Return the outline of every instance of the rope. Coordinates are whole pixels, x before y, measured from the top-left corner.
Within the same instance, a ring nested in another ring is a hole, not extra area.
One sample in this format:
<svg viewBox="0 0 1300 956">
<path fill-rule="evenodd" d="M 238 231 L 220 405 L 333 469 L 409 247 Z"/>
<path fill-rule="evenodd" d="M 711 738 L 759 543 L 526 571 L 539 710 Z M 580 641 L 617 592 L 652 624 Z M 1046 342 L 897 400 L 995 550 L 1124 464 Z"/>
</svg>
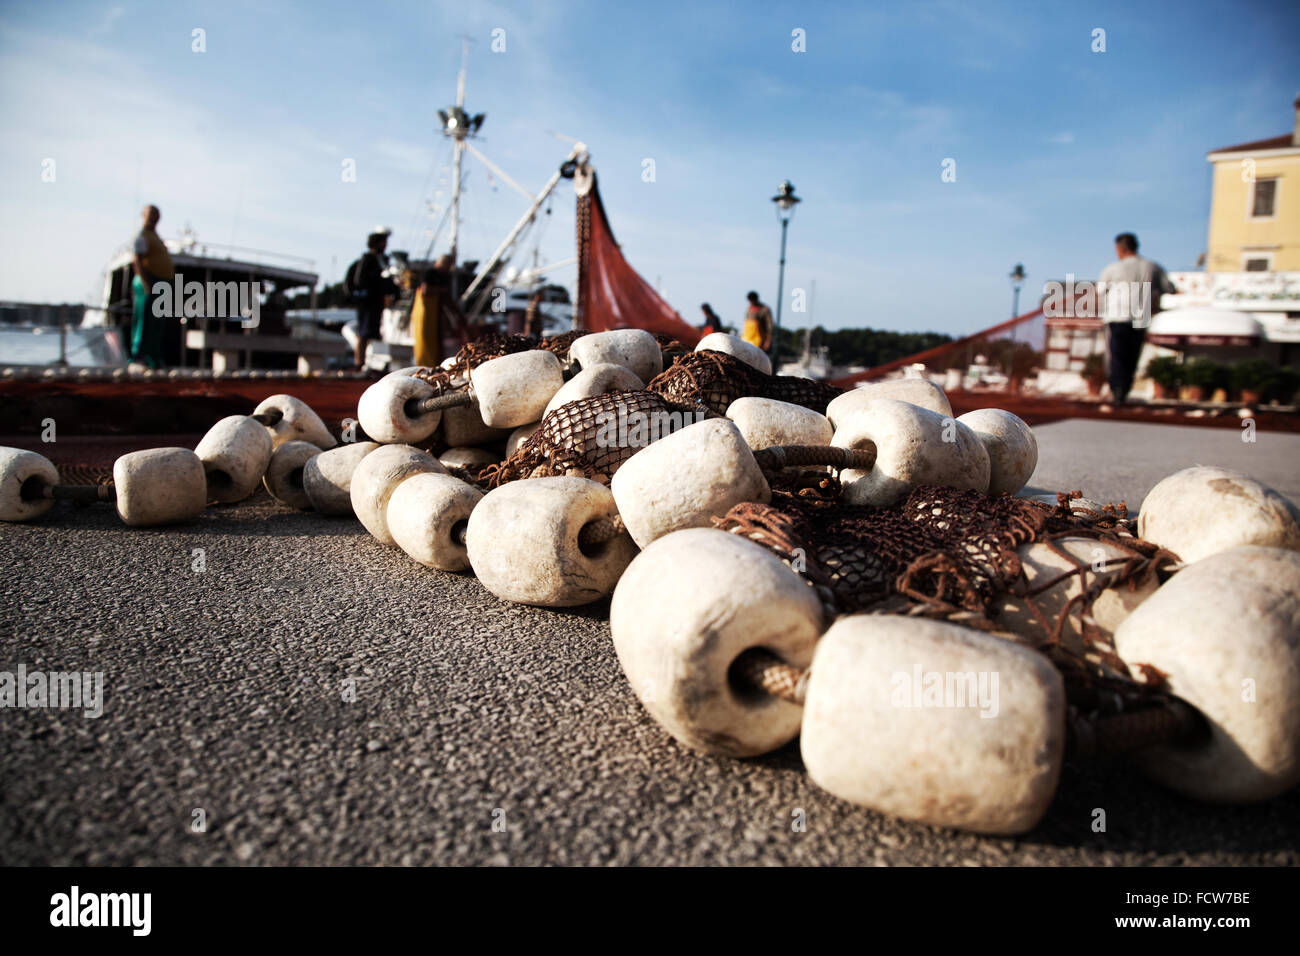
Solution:
<svg viewBox="0 0 1300 956">
<path fill-rule="evenodd" d="M 827 445 L 802 445 L 774 446 L 753 452 L 761 470 L 774 472 L 789 467 L 829 466 L 839 470 L 847 468 L 869 470 L 874 466 L 877 455 L 876 447 L 872 444 L 868 449 L 850 449 Z"/>
<path fill-rule="evenodd" d="M 803 706 L 805 699 L 809 671 L 790 665 L 766 649 L 752 648 L 741 654 L 732 665 L 731 672 L 743 687 L 762 691 L 786 701 Z"/>
<path fill-rule="evenodd" d="M 25 500 L 46 499 L 87 503 L 115 500 L 115 487 L 110 483 L 105 484 L 89 485 L 42 484 L 34 494 L 24 487 L 20 495 Z"/>
<path fill-rule="evenodd" d="M 1155 746 L 1187 740 L 1203 728 L 1203 720 L 1196 710 L 1178 698 L 1164 696 L 1153 705 L 1129 712 L 1106 716 L 1083 716 L 1072 707 L 1067 723 L 1067 751 L 1073 758 L 1087 759 L 1130 753 Z"/>
<path fill-rule="evenodd" d="M 586 549 L 598 548 L 621 535 L 626 533 L 626 528 L 621 515 L 616 514 L 611 517 L 598 519 L 584 526 L 579 533 L 579 544 L 581 548 Z"/>
<path fill-rule="evenodd" d="M 417 418 L 423 415 L 455 407 L 470 406 L 474 400 L 472 394 L 467 390 L 450 393 L 432 396 L 424 399 L 411 399 L 406 403 L 405 410 L 408 417 Z"/>
</svg>

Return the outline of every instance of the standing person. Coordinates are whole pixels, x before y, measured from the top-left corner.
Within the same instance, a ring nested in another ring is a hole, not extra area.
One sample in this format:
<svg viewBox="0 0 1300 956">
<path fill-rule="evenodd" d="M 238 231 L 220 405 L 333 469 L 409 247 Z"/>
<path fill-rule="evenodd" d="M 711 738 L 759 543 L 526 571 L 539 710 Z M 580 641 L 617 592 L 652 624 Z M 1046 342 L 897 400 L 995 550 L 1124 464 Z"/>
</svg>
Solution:
<svg viewBox="0 0 1300 956">
<path fill-rule="evenodd" d="M 709 303 L 702 303 L 701 308 L 703 316 L 703 321 L 699 327 L 700 331 L 705 335 L 721 331 L 723 327 L 720 317 L 716 314 Z"/>
<path fill-rule="evenodd" d="M 1138 255 L 1138 239 L 1133 233 L 1121 233 L 1114 238 L 1117 261 L 1105 266 L 1098 280 L 1099 296 L 1103 303 L 1103 318 L 1105 322 L 1108 359 L 1108 378 L 1113 400 L 1121 403 L 1125 401 L 1131 389 L 1147 329 L 1154 314 L 1160 311 L 1160 296 L 1177 291 L 1161 266 Z"/>
<path fill-rule="evenodd" d="M 354 370 L 360 371 L 364 368 L 367 344 L 379 338 L 383 311 L 397 291 L 397 284 L 385 273 L 388 267 L 386 248 L 391 230 L 380 226 L 367 237 L 367 252 L 350 266 L 344 282 L 345 292 L 357 308 L 358 320 L 357 340 L 354 346 Z"/>
<path fill-rule="evenodd" d="M 449 334 L 463 334 L 464 318 L 451 294 L 452 267 L 450 257 L 443 254 L 425 273 L 412 310 L 411 328 L 415 346 L 414 364 L 429 367 L 436 366 L 443 360 L 445 341 Z"/>
<path fill-rule="evenodd" d="M 416 366 L 433 367 L 441 362 L 441 353 L 436 298 L 432 298 L 432 290 L 437 282 L 436 269 L 431 267 L 425 271 L 420 284 L 415 291 L 410 318 L 410 329 L 413 341 L 413 361 Z"/>
<path fill-rule="evenodd" d="M 757 292 L 751 291 L 746 294 L 749 303 L 744 323 L 742 335 L 743 340 L 769 353 L 772 346 L 772 332 L 773 324 L 771 311 L 768 306 L 761 302 Z"/>
<path fill-rule="evenodd" d="M 154 205 L 144 206 L 142 227 L 134 242 L 132 291 L 133 305 L 129 351 L 131 362 L 154 369 L 161 368 L 164 363 L 164 324 L 168 319 L 155 315 L 153 286 L 157 282 L 170 282 L 174 277 L 174 268 L 168 249 L 155 231 L 160 218 L 160 210 Z M 176 317 L 171 317 L 170 321 L 176 322 Z"/>
</svg>

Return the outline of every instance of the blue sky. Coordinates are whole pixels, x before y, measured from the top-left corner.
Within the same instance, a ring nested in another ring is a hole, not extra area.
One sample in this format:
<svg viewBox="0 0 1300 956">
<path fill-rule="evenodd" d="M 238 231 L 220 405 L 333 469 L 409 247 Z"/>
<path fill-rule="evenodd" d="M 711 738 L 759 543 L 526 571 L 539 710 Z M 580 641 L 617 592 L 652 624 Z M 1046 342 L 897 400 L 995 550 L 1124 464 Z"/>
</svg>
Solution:
<svg viewBox="0 0 1300 956">
<path fill-rule="evenodd" d="M 961 333 L 992 324 L 1010 314 L 1009 270 L 1021 261 L 1030 275 L 1026 301 L 1050 278 L 1094 276 L 1111 257 L 1114 233 L 1135 230 L 1145 252 L 1172 270 L 1193 269 L 1206 241 L 1210 149 L 1290 131 L 1300 76 L 1300 13 L 1289 3 L 577 3 L 4 3 L 0 8 L 0 215 L 0 299 L 80 301 L 96 294 L 108 255 L 133 235 L 143 201 L 160 205 L 165 238 L 190 222 L 201 240 L 303 255 L 330 281 L 361 251 L 364 234 L 379 221 L 397 230 L 391 248 L 424 247 L 428 205 L 449 195 L 448 149 L 434 111 L 454 99 L 462 34 L 471 36 L 467 107 L 488 114 L 479 147 L 524 186 L 537 190 L 568 151 L 552 129 L 587 142 L 616 235 L 631 263 L 690 321 L 706 299 L 729 321 L 739 320 L 750 287 L 775 304 L 779 229 L 769 197 L 789 177 L 804 199 L 790 228 L 786 289 L 809 292 L 816 324 Z M 484 259 L 523 210 L 523 199 L 469 159 L 461 253 Z M 573 256 L 573 193 L 567 182 L 559 190 L 539 248 L 544 262 Z M 206 53 L 191 52 L 192 29 L 206 30 Z M 357 182 L 342 183 L 341 164 L 356 160 Z M 940 181 L 945 158 L 956 160 L 956 182 Z M 784 324 L 807 324 L 786 298 Z M 795 28 L 806 31 L 806 53 L 791 51 Z M 491 50 L 494 28 L 505 29 L 506 52 Z M 42 162 L 55 159 L 56 181 L 41 182 Z M 1106 52 L 1091 51 L 1095 28 L 1105 29 Z M 641 178 L 646 158 L 655 160 L 655 182 Z M 573 270 L 558 268 L 553 278 L 569 284 Z"/>
</svg>

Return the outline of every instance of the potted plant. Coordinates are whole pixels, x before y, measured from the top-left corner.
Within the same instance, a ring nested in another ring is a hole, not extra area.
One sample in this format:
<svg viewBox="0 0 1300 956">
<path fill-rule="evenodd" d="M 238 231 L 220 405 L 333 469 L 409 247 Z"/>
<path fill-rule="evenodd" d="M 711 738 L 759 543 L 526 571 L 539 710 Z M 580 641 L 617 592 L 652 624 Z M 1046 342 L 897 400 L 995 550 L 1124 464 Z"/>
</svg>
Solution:
<svg viewBox="0 0 1300 956">
<path fill-rule="evenodd" d="M 1248 404 L 1258 404 L 1273 384 L 1277 371 L 1271 363 L 1264 359 L 1256 358 L 1236 363 L 1231 367 L 1230 376 L 1232 388 L 1237 391 L 1241 402 Z"/>
<path fill-rule="evenodd" d="M 1082 368 L 1081 374 L 1087 385 L 1090 396 L 1095 397 L 1100 395 L 1102 387 L 1106 380 L 1106 367 L 1105 356 L 1100 353 L 1091 353 L 1085 360 Z"/>
<path fill-rule="evenodd" d="M 1021 392 L 1023 382 L 1033 373 L 1034 369 L 1041 361 L 1041 356 L 1031 345 L 1024 343 L 1018 343 L 1012 349 L 1006 359 L 1006 367 L 1009 380 L 1009 390 L 1012 394 Z"/>
<path fill-rule="evenodd" d="M 1183 367 L 1183 384 L 1179 397 L 1186 401 L 1197 402 L 1204 401 L 1223 380 L 1224 367 L 1203 355 L 1187 360 Z"/>
<path fill-rule="evenodd" d="M 1266 396 L 1271 400 L 1286 405 L 1295 404 L 1296 393 L 1300 388 L 1300 371 L 1284 366 L 1275 368 L 1273 378 L 1266 390 Z"/>
<path fill-rule="evenodd" d="M 1153 386 L 1153 399 L 1163 399 L 1173 397 L 1182 382 L 1183 367 L 1176 357 L 1169 355 L 1153 357 L 1147 364 L 1145 371 L 1146 376 L 1152 380 Z"/>
</svg>

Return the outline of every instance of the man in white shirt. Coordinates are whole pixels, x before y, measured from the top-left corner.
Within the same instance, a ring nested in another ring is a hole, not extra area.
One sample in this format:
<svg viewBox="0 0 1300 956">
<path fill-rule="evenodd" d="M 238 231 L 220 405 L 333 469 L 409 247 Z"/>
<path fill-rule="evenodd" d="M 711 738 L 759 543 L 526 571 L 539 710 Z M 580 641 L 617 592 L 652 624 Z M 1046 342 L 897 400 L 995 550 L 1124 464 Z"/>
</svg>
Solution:
<svg viewBox="0 0 1300 956">
<path fill-rule="evenodd" d="M 1098 293 L 1105 321 L 1108 357 L 1108 377 L 1113 400 L 1124 403 L 1132 386 L 1146 331 L 1154 314 L 1160 311 L 1160 296 L 1177 291 L 1161 266 L 1138 255 L 1138 240 L 1133 233 L 1123 233 L 1114 238 L 1118 261 L 1105 266 L 1098 280 Z"/>
</svg>

